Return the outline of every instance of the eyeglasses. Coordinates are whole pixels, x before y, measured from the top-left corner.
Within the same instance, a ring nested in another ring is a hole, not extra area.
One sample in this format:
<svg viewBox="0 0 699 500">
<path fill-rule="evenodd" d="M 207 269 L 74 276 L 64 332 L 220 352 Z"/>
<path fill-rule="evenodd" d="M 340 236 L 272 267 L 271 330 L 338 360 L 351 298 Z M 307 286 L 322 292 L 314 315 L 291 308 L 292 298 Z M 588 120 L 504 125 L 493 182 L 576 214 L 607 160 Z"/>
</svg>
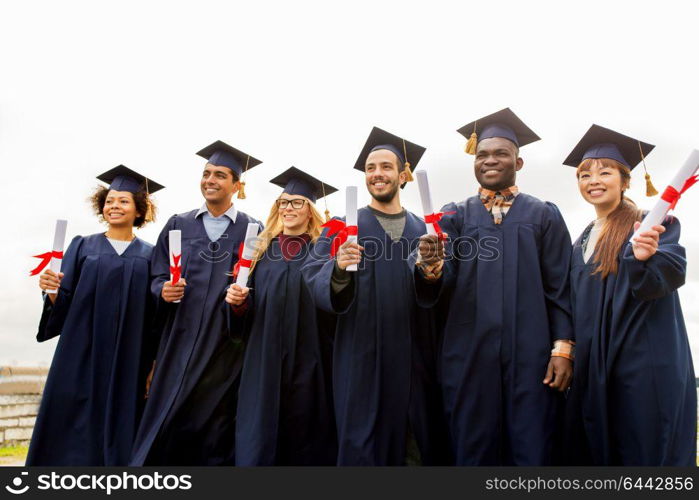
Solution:
<svg viewBox="0 0 699 500">
<path fill-rule="evenodd" d="M 292 200 L 284 199 L 276 199 L 276 203 L 279 209 L 286 209 L 290 203 L 293 209 L 299 209 L 303 208 L 307 200 L 299 198 L 295 199 L 290 199 Z"/>
</svg>

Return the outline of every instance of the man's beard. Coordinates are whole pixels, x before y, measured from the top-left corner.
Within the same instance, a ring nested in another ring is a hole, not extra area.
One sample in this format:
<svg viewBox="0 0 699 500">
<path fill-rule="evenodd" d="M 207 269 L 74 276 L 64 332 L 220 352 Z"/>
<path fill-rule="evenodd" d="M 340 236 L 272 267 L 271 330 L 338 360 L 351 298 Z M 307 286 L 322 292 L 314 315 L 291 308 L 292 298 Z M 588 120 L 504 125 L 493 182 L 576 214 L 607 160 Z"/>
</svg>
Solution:
<svg viewBox="0 0 699 500">
<path fill-rule="evenodd" d="M 374 194 L 370 188 L 369 192 L 372 197 L 377 201 L 381 203 L 389 203 L 394 199 L 398 192 L 399 187 L 397 182 L 391 184 L 392 189 L 383 194 Z"/>
</svg>

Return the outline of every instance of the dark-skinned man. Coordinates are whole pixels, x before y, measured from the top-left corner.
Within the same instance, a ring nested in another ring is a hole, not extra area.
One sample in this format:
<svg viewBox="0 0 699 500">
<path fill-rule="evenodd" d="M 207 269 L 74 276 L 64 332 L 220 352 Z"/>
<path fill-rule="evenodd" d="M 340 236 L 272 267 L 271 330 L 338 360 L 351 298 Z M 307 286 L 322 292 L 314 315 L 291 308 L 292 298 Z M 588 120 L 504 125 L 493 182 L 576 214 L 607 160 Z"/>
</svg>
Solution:
<svg viewBox="0 0 699 500">
<path fill-rule="evenodd" d="M 243 340 L 230 331 L 224 292 L 231 282 L 230 272 L 238 258 L 239 246 L 245 237 L 248 223 L 257 221 L 233 207 L 232 196 L 240 190 L 242 173 L 261 162 L 219 140 L 197 153 L 207 160 L 200 181 L 200 189 L 205 201 L 201 208 L 171 217 L 163 228 L 153 253 L 151 291 L 158 302 L 157 321 L 161 338 L 145 410 L 135 442 L 131 465 L 214 465 L 233 464 L 234 458 L 235 419 L 238 386 L 243 353 Z M 182 256 L 182 277 L 174 286 L 170 280 L 169 230 L 181 230 Z"/>
<path fill-rule="evenodd" d="M 474 170 L 480 187 L 478 194 L 458 203 L 450 203 L 441 209 L 445 214 L 439 224 L 449 237 L 445 247 L 436 236 L 422 236 L 415 261 L 415 281 L 419 304 L 426 306 L 437 304 L 445 311 L 441 368 L 445 413 L 448 423 L 452 450 L 458 465 L 549 465 L 555 462 L 555 450 L 558 439 L 562 393 L 571 383 L 573 349 L 568 277 L 572 241 L 556 206 L 519 192 L 515 184 L 517 174 L 525 165 L 518 148 L 540 139 L 507 108 L 463 127 L 458 131 L 470 139 L 466 151 L 475 155 Z"/>
<path fill-rule="evenodd" d="M 399 192 L 410 177 L 410 162 L 414 168 L 426 149 L 374 127 L 354 167 L 365 173 L 365 182 L 371 198 L 370 205 L 358 210 L 358 243 L 345 242 L 331 259 L 331 240 L 321 237 L 316 245 L 316 250 L 302 270 L 318 307 L 338 315 L 333 348 L 333 388 L 339 447 L 337 465 L 373 466 L 447 463 L 448 444 L 442 415 L 440 393 L 436 378 L 437 356 L 437 337 L 433 311 L 416 306 L 412 270 L 405 264 L 410 253 L 417 250 L 419 238 L 424 232 L 424 222 L 401 206 Z M 356 272 L 346 271 L 350 264 L 359 264 Z"/>
</svg>

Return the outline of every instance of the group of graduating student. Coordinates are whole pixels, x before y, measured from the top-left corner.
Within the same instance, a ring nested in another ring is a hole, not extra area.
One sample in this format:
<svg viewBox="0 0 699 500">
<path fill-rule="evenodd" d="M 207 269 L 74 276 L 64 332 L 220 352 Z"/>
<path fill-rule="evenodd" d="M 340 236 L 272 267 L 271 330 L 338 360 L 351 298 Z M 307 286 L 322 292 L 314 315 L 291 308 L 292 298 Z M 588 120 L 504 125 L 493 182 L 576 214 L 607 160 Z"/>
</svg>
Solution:
<svg viewBox="0 0 699 500">
<path fill-rule="evenodd" d="M 517 190 L 516 175 L 524 166 L 520 148 L 540 138 L 507 108 L 463 127 L 479 188 L 470 198 L 443 206 L 438 235 L 426 235 L 424 220 L 401 206 L 400 195 L 426 148 L 374 127 L 354 167 L 364 173 L 371 204 L 358 210 L 356 241 L 341 219 L 323 218 L 314 204 L 337 189 L 293 167 L 270 181 L 283 188 L 258 236 L 247 287 L 233 284 L 249 222 L 259 222 L 234 207 L 231 197 L 243 187 L 242 175 L 262 162 L 220 141 L 197 153 L 207 160 L 201 180 L 202 208 L 170 217 L 154 247 L 136 237 L 132 230 L 154 219 L 150 195 L 163 187 L 122 165 L 98 177 L 110 186 L 98 188 L 92 199 L 95 212 L 109 225 L 106 232 L 72 239 L 58 274 L 47 269 L 39 279 L 45 294 L 37 341 L 60 335 L 30 447 L 27 465 L 605 465 L 695 465 L 696 455 L 696 394 L 692 360 L 677 291 L 686 278 L 686 260 L 678 220 L 672 217 L 629 240 L 645 215 L 626 195 L 632 171 L 654 147 L 594 124 L 563 163 L 574 167 L 581 196 L 595 208 L 595 219 L 573 244 L 558 207 Z M 171 279 L 169 230 L 181 230 L 181 280 Z"/>
</svg>

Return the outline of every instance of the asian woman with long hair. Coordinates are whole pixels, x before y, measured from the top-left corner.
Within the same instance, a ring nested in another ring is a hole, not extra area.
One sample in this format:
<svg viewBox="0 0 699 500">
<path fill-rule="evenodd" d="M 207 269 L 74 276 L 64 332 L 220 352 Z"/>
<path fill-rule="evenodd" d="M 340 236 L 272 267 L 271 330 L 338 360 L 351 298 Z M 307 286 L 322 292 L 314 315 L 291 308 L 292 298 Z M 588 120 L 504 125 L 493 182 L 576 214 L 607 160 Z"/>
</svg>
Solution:
<svg viewBox="0 0 699 500">
<path fill-rule="evenodd" d="M 686 273 L 685 249 L 680 245 L 680 222 L 672 217 L 631 239 L 645 214 L 626 195 L 633 169 L 654 147 L 608 129 L 593 125 L 564 163 L 575 167 L 579 190 L 584 200 L 594 207 L 596 216 L 574 244 L 571 271 L 571 285 L 576 347 L 573 382 L 568 400 L 568 430 L 570 462 L 576 464 L 658 466 L 693 466 L 696 460 L 696 387 L 690 348 L 677 289 L 684 284 Z"/>
</svg>

